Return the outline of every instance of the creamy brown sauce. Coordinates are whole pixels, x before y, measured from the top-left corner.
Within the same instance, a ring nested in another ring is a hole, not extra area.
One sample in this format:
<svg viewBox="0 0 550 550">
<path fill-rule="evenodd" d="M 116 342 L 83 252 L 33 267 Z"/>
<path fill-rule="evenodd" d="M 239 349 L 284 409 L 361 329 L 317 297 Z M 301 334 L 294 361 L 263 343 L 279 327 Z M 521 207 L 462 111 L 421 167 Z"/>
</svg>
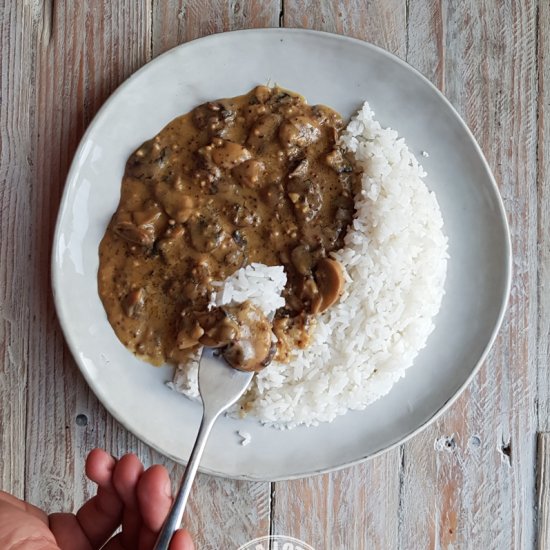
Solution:
<svg viewBox="0 0 550 550">
<path fill-rule="evenodd" d="M 229 346 L 233 351 L 233 365 L 239 367 L 239 352 L 234 342 L 251 328 L 259 335 L 257 353 L 270 361 L 275 351 L 279 360 L 287 360 L 295 347 L 306 347 L 315 315 L 331 306 L 338 298 L 342 283 L 341 267 L 327 255 L 340 247 L 353 214 L 354 175 L 351 161 L 343 156 L 336 143 L 343 123 L 339 114 L 325 106 L 309 106 L 301 96 L 285 90 L 260 86 L 243 96 L 206 103 L 169 123 L 158 135 L 145 143 L 129 157 L 122 183 L 120 202 L 100 245 L 99 292 L 111 324 L 124 345 L 153 364 L 185 362 L 201 345 Z M 234 311 L 207 312 L 213 281 L 223 281 L 239 268 L 253 262 L 284 266 L 288 280 L 284 293 L 286 306 L 276 313 L 272 328 L 278 339 L 276 350 L 266 344 L 263 320 L 247 323 L 243 316 L 251 314 L 249 303 Z M 265 361 L 257 361 L 259 369 Z"/>
</svg>

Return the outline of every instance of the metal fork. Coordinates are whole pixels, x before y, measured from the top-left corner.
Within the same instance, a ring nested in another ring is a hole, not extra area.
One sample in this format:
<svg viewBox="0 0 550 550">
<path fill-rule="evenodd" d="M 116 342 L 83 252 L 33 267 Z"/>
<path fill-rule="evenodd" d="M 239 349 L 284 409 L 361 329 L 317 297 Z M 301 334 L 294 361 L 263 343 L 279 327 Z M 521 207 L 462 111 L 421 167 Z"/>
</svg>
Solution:
<svg viewBox="0 0 550 550">
<path fill-rule="evenodd" d="M 180 526 L 185 508 L 198 467 L 211 430 L 219 415 L 226 410 L 238 400 L 250 384 L 254 373 L 240 371 L 233 368 L 212 348 L 204 348 L 200 360 L 198 377 L 199 385 L 199 391 L 203 404 L 203 415 L 198 434 L 179 488 L 178 492 L 168 516 L 165 521 L 155 544 L 154 550 L 168 550 L 169 544 L 173 534 Z"/>
</svg>

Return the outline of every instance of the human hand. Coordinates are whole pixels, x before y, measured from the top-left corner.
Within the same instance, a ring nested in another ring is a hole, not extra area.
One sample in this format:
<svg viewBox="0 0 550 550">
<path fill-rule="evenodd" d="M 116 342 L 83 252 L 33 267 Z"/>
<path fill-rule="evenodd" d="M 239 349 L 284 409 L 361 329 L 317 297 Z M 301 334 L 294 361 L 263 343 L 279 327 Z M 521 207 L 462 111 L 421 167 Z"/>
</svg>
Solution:
<svg viewBox="0 0 550 550">
<path fill-rule="evenodd" d="M 150 550 L 168 513 L 172 500 L 169 476 L 164 466 L 155 465 L 145 471 L 139 459 L 133 454 L 126 455 L 117 461 L 101 449 L 94 449 L 88 456 L 86 462 L 86 476 L 98 485 L 97 495 L 85 503 L 76 514 L 64 513 L 55 513 L 48 516 L 44 511 L 0 490 L 0 548 L 7 550 L 93 550 L 101 548 L 108 550 Z M 194 545 L 187 530 L 179 530 L 174 534 L 169 550 L 194 550 Z M 122 531 L 111 538 L 112 534 L 122 524 Z"/>
</svg>

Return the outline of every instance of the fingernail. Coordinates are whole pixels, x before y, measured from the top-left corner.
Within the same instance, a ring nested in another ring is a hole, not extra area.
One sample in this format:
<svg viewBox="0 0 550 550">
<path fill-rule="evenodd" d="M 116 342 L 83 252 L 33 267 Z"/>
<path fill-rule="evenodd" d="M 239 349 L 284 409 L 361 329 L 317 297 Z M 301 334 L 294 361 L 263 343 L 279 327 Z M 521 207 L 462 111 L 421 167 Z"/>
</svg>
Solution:
<svg viewBox="0 0 550 550">
<path fill-rule="evenodd" d="M 168 481 L 165 486 L 165 491 L 166 495 L 170 498 L 172 498 L 172 496 L 171 483 Z"/>
</svg>

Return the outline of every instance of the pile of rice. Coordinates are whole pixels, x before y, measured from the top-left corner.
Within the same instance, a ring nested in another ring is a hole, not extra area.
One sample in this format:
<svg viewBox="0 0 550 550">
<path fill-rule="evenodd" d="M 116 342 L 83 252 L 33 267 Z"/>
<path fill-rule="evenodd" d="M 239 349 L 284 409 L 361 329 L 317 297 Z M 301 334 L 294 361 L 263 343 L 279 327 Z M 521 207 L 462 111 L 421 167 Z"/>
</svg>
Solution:
<svg viewBox="0 0 550 550">
<path fill-rule="evenodd" d="M 344 292 L 339 301 L 320 316 L 310 346 L 304 350 L 299 350 L 289 364 L 274 362 L 257 375 L 239 405 L 262 422 L 284 428 L 328 422 L 351 409 L 362 409 L 388 392 L 412 364 L 434 327 L 432 320 L 440 308 L 446 274 L 447 240 L 442 231 L 443 222 L 437 200 L 422 181 L 426 174 L 397 132 L 380 126 L 366 102 L 343 133 L 341 140 L 345 148 L 352 152 L 363 171 L 362 189 L 355 198 L 356 215 L 345 239 L 345 247 L 331 255 L 343 265 L 345 278 Z M 240 271 L 224 284 L 214 299 L 217 305 L 260 297 L 259 307 L 273 311 L 281 286 L 281 277 L 269 267 L 256 265 Z M 198 396 L 197 364 L 176 368 L 172 387 L 192 397 Z M 250 295 L 246 291 L 251 276 L 256 276 Z"/>
</svg>

